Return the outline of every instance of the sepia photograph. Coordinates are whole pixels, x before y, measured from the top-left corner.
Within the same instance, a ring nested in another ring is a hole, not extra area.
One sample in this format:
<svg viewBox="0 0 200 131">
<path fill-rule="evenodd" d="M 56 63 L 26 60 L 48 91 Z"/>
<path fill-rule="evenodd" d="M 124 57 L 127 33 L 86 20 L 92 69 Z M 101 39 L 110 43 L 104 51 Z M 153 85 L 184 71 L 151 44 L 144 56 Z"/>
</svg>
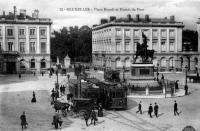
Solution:
<svg viewBox="0 0 200 131">
<path fill-rule="evenodd" d="M 0 131 L 54 131 L 58 130 L 63 131 L 200 131 L 200 12 L 200 0 L 5 0 L 7 1 L 0 0 Z"/>
</svg>

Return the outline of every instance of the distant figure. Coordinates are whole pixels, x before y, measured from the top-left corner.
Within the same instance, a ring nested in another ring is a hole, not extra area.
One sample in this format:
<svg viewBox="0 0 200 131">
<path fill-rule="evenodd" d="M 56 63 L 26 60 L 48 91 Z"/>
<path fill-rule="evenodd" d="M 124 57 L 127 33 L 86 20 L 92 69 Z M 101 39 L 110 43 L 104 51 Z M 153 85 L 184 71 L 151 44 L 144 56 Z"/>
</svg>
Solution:
<svg viewBox="0 0 200 131">
<path fill-rule="evenodd" d="M 60 92 L 62 96 L 63 90 L 63 85 L 60 86 Z"/>
<path fill-rule="evenodd" d="M 58 115 L 58 123 L 60 127 L 61 130 L 62 127 L 62 123 L 63 123 L 61 115 Z"/>
<path fill-rule="evenodd" d="M 67 77 L 69 81 L 70 75 L 71 74 L 67 74 Z"/>
<path fill-rule="evenodd" d="M 42 73 L 42 76 L 44 76 L 44 72 L 40 72 Z"/>
<path fill-rule="evenodd" d="M 157 118 L 158 116 L 158 108 L 159 108 L 157 104 L 158 103 L 155 103 L 154 108 L 154 113 Z"/>
<path fill-rule="evenodd" d="M 138 105 L 138 111 L 136 113 L 140 112 L 141 115 L 142 113 L 142 109 L 141 100 L 140 103 Z"/>
<path fill-rule="evenodd" d="M 176 101 L 174 101 L 174 116 L 176 116 L 176 114 L 179 115 L 178 110 L 178 103 L 177 105 Z"/>
<path fill-rule="evenodd" d="M 164 80 L 164 75 L 162 74 L 161 80 Z"/>
<path fill-rule="evenodd" d="M 103 110 L 102 105 L 103 104 L 99 103 L 98 112 L 98 117 L 103 117 Z"/>
<path fill-rule="evenodd" d="M 66 88 L 63 84 L 63 91 L 62 89 L 63 93 L 64 95 L 65 93 L 65 88 Z"/>
<path fill-rule="evenodd" d="M 19 79 L 21 79 L 21 73 L 19 73 Z"/>
<path fill-rule="evenodd" d="M 184 86 L 185 90 L 185 95 L 188 95 L 188 85 L 186 85 Z"/>
<path fill-rule="evenodd" d="M 148 110 L 148 114 L 150 115 L 150 118 L 152 118 L 152 114 L 151 113 L 153 112 L 153 108 L 151 103 Z"/>
<path fill-rule="evenodd" d="M 28 128 L 26 127 L 28 124 L 26 120 L 26 116 L 24 111 L 23 113 L 20 117 L 21 121 L 22 130 Z"/>
<path fill-rule="evenodd" d="M 33 97 L 31 101 L 33 103 L 37 102 L 36 101 L 35 92 L 33 90 Z"/>
<path fill-rule="evenodd" d="M 36 75 L 35 71 L 34 73 L 34 77 Z"/>
</svg>

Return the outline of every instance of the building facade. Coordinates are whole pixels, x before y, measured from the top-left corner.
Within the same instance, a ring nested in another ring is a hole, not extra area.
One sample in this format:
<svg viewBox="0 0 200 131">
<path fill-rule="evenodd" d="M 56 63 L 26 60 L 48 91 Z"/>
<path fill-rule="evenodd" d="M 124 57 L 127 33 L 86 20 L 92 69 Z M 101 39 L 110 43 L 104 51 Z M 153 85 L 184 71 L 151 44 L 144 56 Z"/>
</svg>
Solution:
<svg viewBox="0 0 200 131">
<path fill-rule="evenodd" d="M 175 21 L 175 17 L 170 15 L 170 19 L 166 18 L 161 19 L 155 18 L 151 18 L 147 14 L 143 19 L 137 14 L 135 18 L 131 18 L 131 15 L 127 15 L 126 18 L 115 19 L 117 17 L 111 16 L 109 20 L 105 19 L 101 19 L 101 24 L 93 26 L 92 31 L 92 47 L 93 65 L 99 67 L 104 67 L 114 69 L 124 69 L 122 68 L 128 69 L 133 61 L 133 56 L 135 55 L 137 47 L 137 43 L 142 43 L 142 34 L 143 32 L 148 39 L 148 49 L 152 49 L 156 51 L 154 56 L 153 63 L 155 67 L 159 66 L 159 70 L 162 71 L 180 70 L 181 71 L 185 68 L 186 64 L 191 70 L 196 70 L 195 68 L 198 63 L 198 52 L 184 52 L 182 48 L 182 31 L 184 26 L 183 22 L 179 22 Z"/>
<path fill-rule="evenodd" d="M 52 24 L 51 19 L 41 18 L 39 18 L 39 11 L 35 9 L 31 17 L 26 14 L 26 10 L 21 9 L 19 14 L 16 13 L 16 7 L 14 7 L 14 12 L 7 15 L 3 11 L 3 15 L 0 16 L 0 50 L 1 48 L 0 55 L 0 73 L 8 73 L 39 72 L 47 70 L 50 66 L 50 44 L 51 24 Z"/>
</svg>

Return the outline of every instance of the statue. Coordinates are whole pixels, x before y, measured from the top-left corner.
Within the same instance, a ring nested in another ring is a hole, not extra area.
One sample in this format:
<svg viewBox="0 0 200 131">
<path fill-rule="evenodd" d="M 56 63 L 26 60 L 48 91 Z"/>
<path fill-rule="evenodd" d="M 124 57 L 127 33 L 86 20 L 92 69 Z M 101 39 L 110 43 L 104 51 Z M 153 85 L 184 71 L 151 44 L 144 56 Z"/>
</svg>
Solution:
<svg viewBox="0 0 200 131">
<path fill-rule="evenodd" d="M 133 58 L 135 62 L 137 59 L 139 55 L 142 59 L 142 63 L 152 63 L 153 58 L 154 54 L 154 53 L 156 51 L 147 49 L 148 47 L 147 43 L 148 39 L 147 38 L 144 34 L 142 31 L 142 35 L 143 43 L 142 44 L 138 43 L 137 44 L 137 50 L 134 58 Z"/>
</svg>

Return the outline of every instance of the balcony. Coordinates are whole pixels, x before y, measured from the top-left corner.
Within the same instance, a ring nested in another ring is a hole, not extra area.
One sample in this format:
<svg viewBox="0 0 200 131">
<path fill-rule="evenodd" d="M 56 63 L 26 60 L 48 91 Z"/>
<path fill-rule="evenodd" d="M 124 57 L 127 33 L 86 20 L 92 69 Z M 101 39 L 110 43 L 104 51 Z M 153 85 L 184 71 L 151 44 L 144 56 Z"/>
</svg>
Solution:
<svg viewBox="0 0 200 131">
<path fill-rule="evenodd" d="M 20 53 L 17 51 L 1 51 L 0 53 L 5 56 L 20 56 Z"/>
</svg>

